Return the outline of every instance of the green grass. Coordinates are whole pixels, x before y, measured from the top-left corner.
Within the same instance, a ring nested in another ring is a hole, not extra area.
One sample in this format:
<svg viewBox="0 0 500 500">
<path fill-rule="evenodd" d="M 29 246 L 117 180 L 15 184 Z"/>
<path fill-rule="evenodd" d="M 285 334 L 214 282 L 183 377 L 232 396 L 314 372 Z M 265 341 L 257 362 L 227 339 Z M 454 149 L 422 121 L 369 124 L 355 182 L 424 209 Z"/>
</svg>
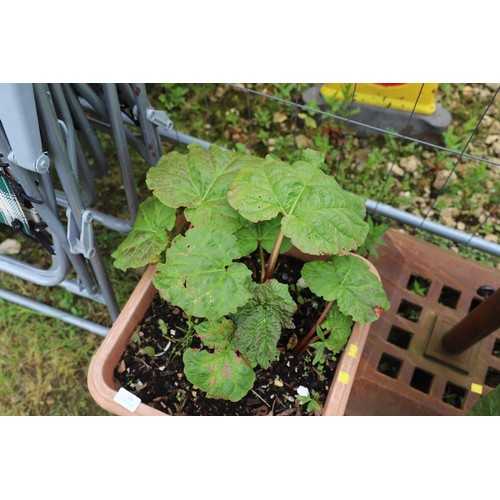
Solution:
<svg viewBox="0 0 500 500">
<path fill-rule="evenodd" d="M 103 415 L 107 414 L 93 400 L 87 390 L 86 377 L 88 365 L 92 356 L 100 345 L 101 338 L 55 319 L 41 316 L 23 307 L 0 300 L 0 415 Z M 5 279 L 2 275 L 2 285 Z M 22 286 L 18 288 L 32 288 Z"/>
<path fill-rule="evenodd" d="M 87 389 L 87 372 L 90 361 L 103 339 L 94 334 L 53 318 L 42 316 L 35 312 L 12 303 L 0 300 L 0 415 L 106 415 L 107 413 L 96 404 Z M 110 326 L 110 320 L 106 307 L 100 304 L 77 296 L 59 287 L 41 287 L 1 272 L 0 281 L 3 288 L 101 324 Z M 131 271 L 124 273 L 113 268 L 110 257 L 104 260 L 119 305 L 123 306 L 139 279 L 139 272 Z M 107 231 L 101 231 L 100 240 L 104 242 L 105 254 L 109 256 L 111 250 L 123 236 Z M 21 240 L 26 246 L 30 246 L 28 242 Z"/>
</svg>

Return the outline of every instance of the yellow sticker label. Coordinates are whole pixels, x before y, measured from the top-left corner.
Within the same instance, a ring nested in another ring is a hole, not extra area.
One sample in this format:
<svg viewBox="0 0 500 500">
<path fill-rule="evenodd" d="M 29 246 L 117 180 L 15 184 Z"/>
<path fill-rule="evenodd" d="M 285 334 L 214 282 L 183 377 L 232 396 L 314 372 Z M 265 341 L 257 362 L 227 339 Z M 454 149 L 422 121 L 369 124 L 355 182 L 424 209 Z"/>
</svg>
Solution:
<svg viewBox="0 0 500 500">
<path fill-rule="evenodd" d="M 349 383 L 350 377 L 348 373 L 342 371 L 339 373 L 338 380 L 338 381 L 347 385 Z"/>
<path fill-rule="evenodd" d="M 475 383 L 472 383 L 471 386 L 471 392 L 479 394 L 482 394 L 483 392 L 483 386 Z"/>
<path fill-rule="evenodd" d="M 349 349 L 348 353 L 348 357 L 349 356 L 353 358 L 356 358 L 358 351 L 358 346 L 354 344 L 352 344 Z"/>
</svg>

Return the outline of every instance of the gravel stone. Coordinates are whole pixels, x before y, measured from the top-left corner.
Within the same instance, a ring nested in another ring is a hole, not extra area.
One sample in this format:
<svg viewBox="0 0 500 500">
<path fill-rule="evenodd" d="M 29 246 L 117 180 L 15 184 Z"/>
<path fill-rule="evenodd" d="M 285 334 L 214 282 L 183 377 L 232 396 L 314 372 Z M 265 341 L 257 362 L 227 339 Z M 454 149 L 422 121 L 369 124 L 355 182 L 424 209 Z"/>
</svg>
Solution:
<svg viewBox="0 0 500 500">
<path fill-rule="evenodd" d="M 454 172 L 452 172 L 450 177 L 450 172 L 446 170 L 441 170 L 437 175 L 432 185 L 435 190 L 441 190 L 446 182 L 446 187 L 450 187 L 456 182 L 457 178 L 457 174 Z"/>
<path fill-rule="evenodd" d="M 485 142 L 486 145 L 491 145 L 496 142 L 500 140 L 500 135 L 490 135 L 486 137 Z"/>
<path fill-rule="evenodd" d="M 413 173 L 417 170 L 420 164 L 420 161 L 415 156 L 411 156 L 406 158 L 402 158 L 399 163 L 400 167 L 402 167 L 406 172 Z"/>
<path fill-rule="evenodd" d="M 398 177 L 403 177 L 405 173 L 405 171 L 398 165 L 394 163 L 394 165 L 392 162 L 388 162 L 387 165 L 387 171 L 392 173 L 391 174 Z M 392 171 L 391 169 L 392 166 Z"/>
</svg>

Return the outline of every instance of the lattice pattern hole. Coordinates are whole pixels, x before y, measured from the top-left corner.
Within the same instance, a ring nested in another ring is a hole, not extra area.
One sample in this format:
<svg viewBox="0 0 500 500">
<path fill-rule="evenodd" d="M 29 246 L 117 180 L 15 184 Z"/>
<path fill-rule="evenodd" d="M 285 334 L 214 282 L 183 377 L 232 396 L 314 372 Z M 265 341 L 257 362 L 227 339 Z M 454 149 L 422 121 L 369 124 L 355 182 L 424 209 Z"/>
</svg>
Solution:
<svg viewBox="0 0 500 500">
<path fill-rule="evenodd" d="M 429 393 L 434 376 L 434 375 L 419 368 L 415 368 L 412 378 L 410 382 L 410 386 L 424 393 Z"/>
<path fill-rule="evenodd" d="M 498 358 L 500 358 L 500 339 L 497 339 L 495 342 L 492 352 L 492 355 Z"/>
<path fill-rule="evenodd" d="M 392 378 L 397 378 L 402 364 L 402 361 L 396 358 L 385 353 L 383 353 L 377 368 L 378 371 Z"/>
<path fill-rule="evenodd" d="M 485 378 L 484 383 L 490 387 L 494 388 L 498 385 L 500 385 L 500 371 L 494 368 L 490 367 L 489 367 L 486 374 Z"/>
<path fill-rule="evenodd" d="M 445 390 L 442 397 L 442 401 L 445 403 L 460 409 L 463 407 L 467 390 L 450 382 L 446 384 Z"/>
<path fill-rule="evenodd" d="M 418 322 L 422 309 L 422 307 L 407 301 L 403 299 L 400 304 L 397 314 L 402 317 L 410 321 L 414 322 Z"/>
<path fill-rule="evenodd" d="M 454 289 L 450 287 L 443 286 L 438 302 L 452 309 L 456 309 L 461 293 L 461 292 Z"/>
<path fill-rule="evenodd" d="M 407 350 L 410 344 L 413 334 L 407 331 L 393 325 L 388 336 L 387 341 L 403 349 Z"/>
<path fill-rule="evenodd" d="M 469 313 L 470 312 L 474 309 L 483 302 L 482 301 L 482 300 L 476 297 L 472 299 L 469 309 Z"/>
<path fill-rule="evenodd" d="M 430 286 L 432 282 L 425 278 L 415 274 L 411 274 L 410 278 L 407 285 L 407 289 L 418 295 L 423 297 L 427 296 Z"/>
</svg>

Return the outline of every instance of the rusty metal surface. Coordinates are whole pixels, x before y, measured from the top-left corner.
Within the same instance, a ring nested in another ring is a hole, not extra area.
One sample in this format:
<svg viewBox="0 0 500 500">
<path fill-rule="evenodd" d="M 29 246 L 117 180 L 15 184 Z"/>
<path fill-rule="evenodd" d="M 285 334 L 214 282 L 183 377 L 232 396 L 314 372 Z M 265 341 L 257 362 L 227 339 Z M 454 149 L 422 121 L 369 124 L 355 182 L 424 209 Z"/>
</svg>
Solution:
<svg viewBox="0 0 500 500">
<path fill-rule="evenodd" d="M 500 270 L 465 259 L 454 253 L 392 229 L 383 237 L 390 246 L 380 248 L 379 257 L 375 262 L 392 306 L 379 320 L 372 324 L 365 348 L 362 355 L 345 415 L 466 415 L 482 394 L 488 393 L 494 385 L 489 374 L 500 375 L 500 328 L 461 355 L 452 355 L 439 347 L 440 339 L 444 333 L 466 316 L 470 309 L 484 300 L 475 294 L 478 287 L 487 284 L 500 288 Z M 424 296 L 419 295 L 410 284 L 414 276 L 425 279 L 429 285 Z"/>
</svg>

